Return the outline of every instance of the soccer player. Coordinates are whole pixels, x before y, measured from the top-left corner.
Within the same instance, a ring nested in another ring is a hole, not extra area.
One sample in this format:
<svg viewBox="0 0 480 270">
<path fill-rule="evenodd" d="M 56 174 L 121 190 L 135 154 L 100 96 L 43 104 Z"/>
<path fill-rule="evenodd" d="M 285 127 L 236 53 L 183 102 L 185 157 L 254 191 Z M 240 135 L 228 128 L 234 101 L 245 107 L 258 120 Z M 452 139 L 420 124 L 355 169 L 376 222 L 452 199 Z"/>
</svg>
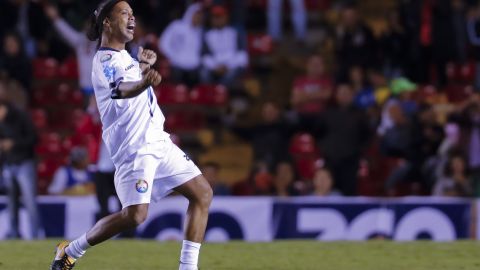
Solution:
<svg viewBox="0 0 480 270">
<path fill-rule="evenodd" d="M 115 177 L 115 187 L 122 205 L 122 210 L 100 220 L 86 233 L 70 243 L 66 241 L 59 243 L 50 270 L 68 270 L 74 267 L 75 263 L 89 248 L 107 240 L 122 232 L 136 227 L 146 219 L 150 200 L 156 201 L 174 191 L 186 197 L 189 201 L 185 226 L 185 236 L 180 257 L 180 270 L 197 270 L 199 250 L 203 240 L 208 217 L 208 211 L 212 196 L 212 190 L 196 165 L 170 140 L 169 134 L 163 131 L 164 117 L 157 103 L 152 87 L 160 84 L 161 76 L 149 67 L 156 62 L 156 55 L 152 51 L 140 49 L 137 60 L 133 59 L 125 49 L 125 44 L 133 39 L 135 26 L 135 18 L 129 4 L 123 0 L 109 0 L 102 2 L 92 17 L 92 26 L 88 36 L 92 40 L 99 39 L 100 46 L 93 60 L 92 80 L 103 127 L 103 137 L 116 168 Z"/>
</svg>

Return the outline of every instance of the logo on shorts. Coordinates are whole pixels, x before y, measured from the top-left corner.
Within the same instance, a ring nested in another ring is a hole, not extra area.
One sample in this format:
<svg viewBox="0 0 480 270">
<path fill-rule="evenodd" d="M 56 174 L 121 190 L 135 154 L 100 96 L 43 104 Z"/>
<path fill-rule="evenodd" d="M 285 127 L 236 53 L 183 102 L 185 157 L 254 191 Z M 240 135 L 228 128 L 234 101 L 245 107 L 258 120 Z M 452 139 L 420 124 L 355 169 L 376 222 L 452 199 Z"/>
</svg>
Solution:
<svg viewBox="0 0 480 270">
<path fill-rule="evenodd" d="M 142 193 L 143 193 L 147 192 L 148 188 L 148 183 L 144 180 L 138 180 L 136 183 L 136 188 L 137 192 Z"/>
</svg>

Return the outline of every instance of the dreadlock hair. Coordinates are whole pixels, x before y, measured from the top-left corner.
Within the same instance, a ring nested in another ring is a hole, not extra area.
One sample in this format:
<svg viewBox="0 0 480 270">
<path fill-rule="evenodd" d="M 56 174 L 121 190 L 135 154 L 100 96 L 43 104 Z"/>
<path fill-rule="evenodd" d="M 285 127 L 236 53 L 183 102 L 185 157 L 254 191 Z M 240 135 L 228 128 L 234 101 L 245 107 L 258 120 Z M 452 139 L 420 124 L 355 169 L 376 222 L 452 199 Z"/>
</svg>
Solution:
<svg viewBox="0 0 480 270">
<path fill-rule="evenodd" d="M 128 1 L 126 0 L 106 0 L 101 2 L 95 11 L 91 15 L 89 19 L 89 25 L 88 29 L 87 34 L 88 39 L 92 41 L 98 40 L 97 47 L 100 47 L 102 34 L 103 30 L 103 23 L 105 19 L 109 17 L 111 12 L 116 4 L 123 1 Z"/>
</svg>

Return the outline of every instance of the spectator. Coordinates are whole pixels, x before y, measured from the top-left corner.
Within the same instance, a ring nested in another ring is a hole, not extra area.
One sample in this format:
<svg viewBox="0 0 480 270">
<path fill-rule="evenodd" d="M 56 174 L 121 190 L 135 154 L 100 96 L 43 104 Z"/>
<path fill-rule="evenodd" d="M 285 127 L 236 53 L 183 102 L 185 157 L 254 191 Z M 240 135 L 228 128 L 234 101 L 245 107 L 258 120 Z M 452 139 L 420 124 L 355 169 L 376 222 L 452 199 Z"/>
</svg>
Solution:
<svg viewBox="0 0 480 270">
<path fill-rule="evenodd" d="M 208 181 L 212 187 L 213 193 L 216 196 L 225 196 L 230 195 L 230 192 L 229 187 L 224 184 L 219 178 L 220 165 L 218 163 L 214 162 L 206 162 L 202 167 L 202 172 L 205 177 Z"/>
<path fill-rule="evenodd" d="M 351 66 L 349 73 L 350 84 L 352 85 L 355 94 L 354 105 L 361 109 L 365 110 L 375 105 L 376 103 L 374 89 L 370 86 L 365 74 L 365 70 L 360 66 Z"/>
<path fill-rule="evenodd" d="M 263 104 L 262 109 L 261 122 L 249 127 L 233 127 L 234 132 L 245 139 L 249 140 L 252 144 L 255 161 L 265 163 L 269 171 L 273 169 L 279 161 L 288 157 L 288 142 L 292 131 L 291 127 L 283 117 L 280 108 L 274 102 L 267 102 Z"/>
<path fill-rule="evenodd" d="M 337 87 L 336 96 L 336 105 L 329 108 L 320 116 L 315 128 L 315 132 L 320 141 L 320 147 L 325 158 L 326 164 L 332 171 L 333 177 L 336 181 L 336 187 L 345 195 L 351 196 L 356 194 L 357 174 L 360 157 L 367 145 L 370 135 L 368 120 L 363 112 L 353 106 L 354 93 L 350 84 L 341 84 Z"/>
<path fill-rule="evenodd" d="M 412 178 L 415 165 L 414 160 L 415 156 L 414 141 L 414 128 L 411 120 L 403 110 L 399 103 L 393 103 L 388 108 L 388 115 L 392 122 L 392 126 L 387 129 L 385 133 L 381 138 L 381 149 L 384 155 L 399 159 L 398 166 L 391 172 L 386 181 L 385 188 L 388 195 L 393 195 L 397 184 Z"/>
<path fill-rule="evenodd" d="M 312 180 L 313 187 L 313 191 L 311 195 L 315 196 L 324 197 L 335 196 L 339 196 L 342 194 L 341 193 L 334 189 L 334 180 L 332 176 L 332 173 L 326 168 L 321 168 L 317 170 L 316 171 Z"/>
<path fill-rule="evenodd" d="M 307 16 L 305 4 L 305 0 L 290 0 L 291 18 L 293 25 L 296 39 L 301 42 L 305 41 L 307 26 Z M 268 32 L 271 37 L 276 41 L 280 41 L 282 37 L 282 22 L 283 4 L 283 0 L 268 0 L 268 8 L 267 12 L 268 22 Z"/>
<path fill-rule="evenodd" d="M 59 14 L 57 8 L 52 5 L 47 4 L 44 8 L 45 13 L 52 22 L 56 30 L 63 38 L 67 42 L 69 46 L 75 50 L 76 57 L 78 65 L 80 87 L 85 96 L 85 100 L 88 101 L 89 96 L 93 95 L 93 88 L 91 78 L 93 58 L 96 52 L 97 47 L 97 43 L 88 39 L 86 35 L 88 25 L 86 22 L 81 32 L 77 31 L 64 20 Z"/>
<path fill-rule="evenodd" d="M 384 70 L 389 77 L 395 78 L 403 75 L 407 64 L 407 57 L 405 57 L 406 52 L 408 52 L 409 40 L 408 34 L 401 21 L 400 13 L 396 10 L 389 13 L 387 17 L 387 28 L 385 33 L 383 33 L 380 39 L 383 61 L 383 66 Z"/>
<path fill-rule="evenodd" d="M 75 195 L 80 196 L 85 195 L 94 194 L 95 190 L 92 173 L 88 169 L 89 162 L 88 153 L 86 149 L 82 147 L 75 147 L 70 151 L 69 164 L 58 168 L 48 189 L 48 194 L 61 195 Z"/>
<path fill-rule="evenodd" d="M 26 91 L 30 94 L 30 89 L 32 78 L 31 64 L 29 60 L 24 52 L 21 38 L 17 33 L 11 32 L 4 36 L 2 44 L 3 44 L 3 49 L 0 56 L 0 76 L 6 76 L 19 82 Z"/>
<path fill-rule="evenodd" d="M 205 34 L 204 47 L 206 53 L 203 57 L 203 62 L 204 68 L 202 71 L 202 81 L 209 83 L 220 83 L 231 88 L 248 65 L 248 56 L 242 44 L 241 36 L 234 28 L 228 25 L 229 15 L 227 10 L 221 6 L 213 6 L 210 11 L 212 16 L 211 22 L 212 28 Z"/>
<path fill-rule="evenodd" d="M 461 155 L 456 154 L 451 156 L 448 162 L 445 167 L 444 176 L 438 179 L 432 191 L 432 195 L 439 196 L 468 197 L 472 195 L 472 190 L 470 180 L 467 169 L 467 163 L 464 157 Z"/>
<path fill-rule="evenodd" d="M 28 213 L 30 224 L 32 238 L 38 238 L 40 222 L 36 200 L 37 185 L 36 172 L 34 158 L 34 149 L 37 139 L 35 129 L 31 120 L 26 113 L 3 101 L 0 104 L 0 152 L 3 163 L 3 175 L 8 195 L 8 212 L 10 224 L 9 238 L 16 238 L 20 237 L 18 225 L 18 220 L 19 205 L 17 201 L 19 198 L 19 188 L 22 195 L 22 201 Z"/>
<path fill-rule="evenodd" d="M 275 172 L 273 179 L 273 195 L 281 197 L 288 197 L 298 195 L 298 191 L 294 188 L 295 178 L 295 172 L 293 166 L 290 162 L 279 162 L 276 167 Z"/>
<path fill-rule="evenodd" d="M 391 91 L 392 97 L 384 104 L 380 124 L 377 129 L 377 133 L 381 136 L 385 133 L 386 130 L 392 127 L 393 123 L 389 113 L 390 107 L 395 104 L 399 104 L 401 107 L 404 113 L 406 113 L 409 118 L 413 118 L 417 110 L 417 103 L 413 100 L 412 95 L 417 89 L 417 86 L 409 80 L 402 77 L 403 78 L 394 79 L 391 83 L 390 89 Z"/>
<path fill-rule="evenodd" d="M 199 70 L 201 62 L 203 11 L 200 3 L 196 3 L 189 6 L 182 19 L 174 21 L 166 28 L 161 37 L 159 43 L 159 48 L 172 64 L 172 76 L 175 81 L 185 83 L 190 87 L 196 84 L 199 80 Z"/>
<path fill-rule="evenodd" d="M 312 122 L 316 119 L 317 115 L 323 112 L 327 106 L 332 94 L 332 86 L 333 88 L 332 78 L 326 73 L 326 69 L 324 61 L 322 57 L 317 55 L 312 55 L 308 60 L 306 66 L 306 75 L 296 78 L 294 82 L 291 97 L 291 104 L 294 110 L 298 113 L 300 125 L 304 130 L 311 130 Z"/>
<path fill-rule="evenodd" d="M 375 52 L 376 46 L 373 34 L 370 28 L 358 18 L 357 8 L 351 6 L 347 6 L 342 10 L 340 22 L 336 29 L 335 43 L 336 57 L 338 65 L 338 76 L 341 81 L 345 81 L 348 76 L 348 72 L 352 66 L 370 67 L 377 62 Z"/>
<path fill-rule="evenodd" d="M 471 9 L 467 18 L 467 30 L 469 43 L 473 46 L 473 55 L 476 63 L 475 70 L 475 79 L 474 83 L 476 91 L 480 91 L 480 7 L 476 7 Z"/>
</svg>

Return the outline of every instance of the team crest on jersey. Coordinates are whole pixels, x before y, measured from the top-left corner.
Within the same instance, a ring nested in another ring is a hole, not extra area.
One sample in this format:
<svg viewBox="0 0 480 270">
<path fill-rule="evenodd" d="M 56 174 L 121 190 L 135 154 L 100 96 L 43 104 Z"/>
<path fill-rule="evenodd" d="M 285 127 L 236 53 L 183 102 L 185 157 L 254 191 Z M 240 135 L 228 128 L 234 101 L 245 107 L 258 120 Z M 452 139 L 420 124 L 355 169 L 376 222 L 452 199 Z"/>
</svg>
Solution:
<svg viewBox="0 0 480 270">
<path fill-rule="evenodd" d="M 102 63 L 106 62 L 112 59 L 112 54 L 106 54 L 102 56 L 100 60 L 101 64 Z"/>
<path fill-rule="evenodd" d="M 148 183 L 144 180 L 138 180 L 136 183 L 136 188 L 137 192 L 142 193 L 146 193 L 148 190 Z"/>
<path fill-rule="evenodd" d="M 110 81 L 112 81 L 114 79 L 116 71 L 114 67 L 112 66 L 104 66 L 104 67 L 103 71 L 106 78 Z"/>
</svg>

